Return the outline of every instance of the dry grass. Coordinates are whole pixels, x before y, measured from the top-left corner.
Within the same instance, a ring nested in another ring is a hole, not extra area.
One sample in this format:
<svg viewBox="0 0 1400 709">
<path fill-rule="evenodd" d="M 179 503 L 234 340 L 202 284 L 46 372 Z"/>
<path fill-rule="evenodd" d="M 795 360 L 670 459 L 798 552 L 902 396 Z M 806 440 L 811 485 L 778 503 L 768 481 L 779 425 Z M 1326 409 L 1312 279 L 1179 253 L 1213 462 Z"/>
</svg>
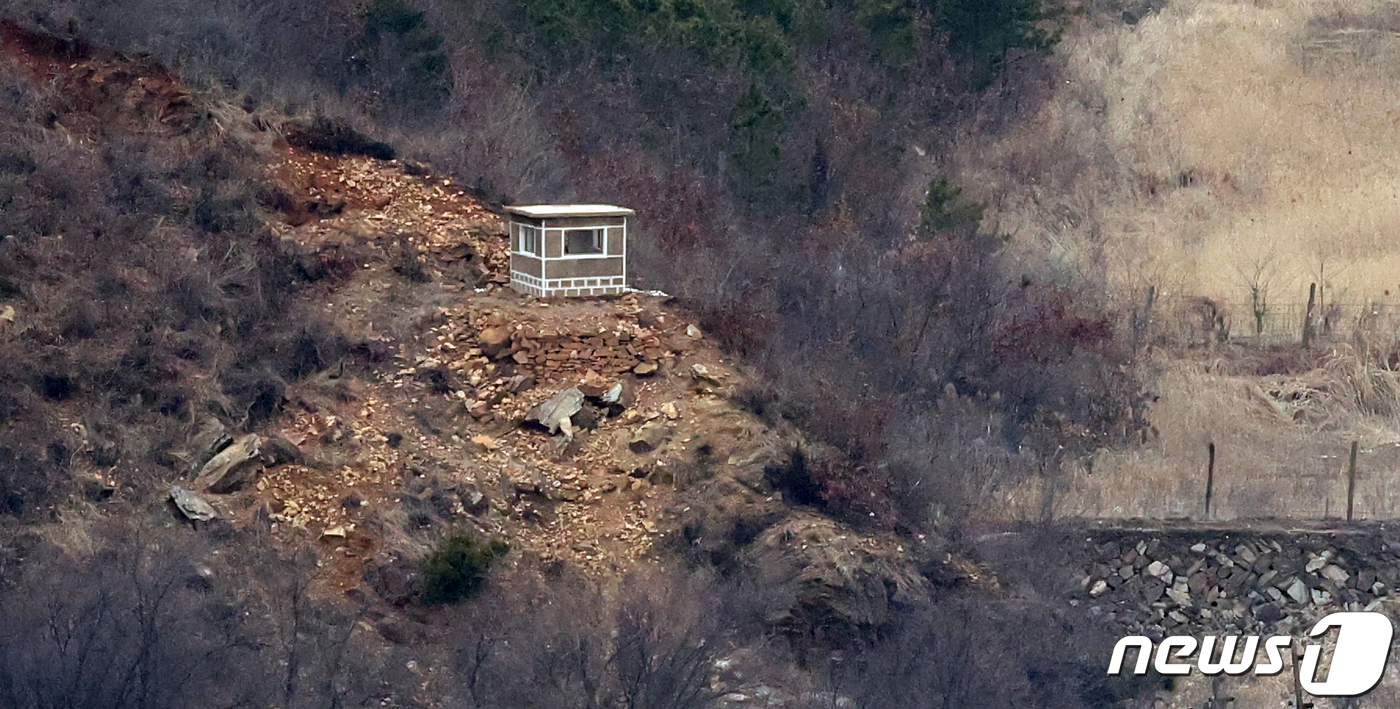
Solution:
<svg viewBox="0 0 1400 709">
<path fill-rule="evenodd" d="M 1306 299 L 1307 282 L 1322 280 L 1329 297 L 1365 301 L 1400 290 L 1400 248 L 1391 237 L 1400 221 L 1400 155 L 1393 150 L 1395 124 L 1400 116 L 1400 36 L 1391 31 L 1395 16 L 1382 3 L 1351 0 L 1323 3 L 1302 1 L 1177 0 L 1131 27 L 1112 15 L 1085 17 L 1060 47 L 1065 72 L 1056 96 L 1032 119 L 1005 137 L 969 142 L 963 155 L 962 182 L 990 205 L 987 221 L 1031 250 L 1047 247 L 1069 263 L 1106 266 L 1113 283 L 1136 287 L 1152 282 L 1161 290 L 1247 301 L 1240 271 L 1261 256 L 1272 255 L 1280 265 L 1272 283 L 1276 301 Z"/>
<path fill-rule="evenodd" d="M 1324 368 L 1330 379 L 1336 382 L 1335 393 L 1362 413 L 1387 419 L 1392 424 L 1400 422 L 1400 373 L 1349 346 L 1341 346 L 1334 349 L 1324 360 Z"/>
<path fill-rule="evenodd" d="M 1213 516 L 1218 519 L 1272 517 L 1320 518 L 1344 516 L 1349 443 L 1359 440 L 1356 516 L 1371 519 L 1400 517 L 1400 433 L 1396 432 L 1397 381 L 1394 373 L 1358 362 L 1349 348 L 1340 348 L 1323 357 L 1324 367 L 1298 375 L 1256 376 L 1206 373 L 1220 364 L 1174 362 L 1158 382 L 1159 399 L 1148 417 L 1157 434 L 1147 444 L 1124 450 L 1101 450 L 1089 465 L 1069 465 L 1053 484 L 1037 478 L 999 492 L 998 510 L 1015 519 L 1038 519 L 1048 503 L 1055 517 L 1202 517 L 1209 442 L 1216 442 L 1217 454 Z"/>
<path fill-rule="evenodd" d="M 1112 9 L 1083 16 L 1061 46 L 1062 82 L 1036 115 L 1009 133 L 965 141 L 959 180 L 988 206 L 986 226 L 1014 236 L 1013 247 L 1027 254 L 1045 252 L 1086 274 L 1102 273 L 1122 302 L 1138 304 L 1148 284 L 1160 295 L 1151 341 L 1214 348 L 1201 362 L 1170 361 L 1156 388 L 1161 397 L 1149 416 L 1158 436 L 1129 450 L 1099 452 L 1090 465 L 1072 466 L 1053 486 L 1037 480 L 998 492 L 1012 517 L 1038 517 L 1047 506 L 1058 516 L 1200 516 L 1203 502 L 1208 441 L 1218 444 L 1215 513 L 1219 517 L 1345 515 L 1347 451 L 1352 440 L 1360 440 L 1357 514 L 1376 518 L 1400 515 L 1400 498 L 1389 478 L 1400 470 L 1400 360 L 1388 306 L 1355 306 L 1338 317 L 1326 352 L 1312 364 L 1279 353 L 1276 368 L 1216 344 L 1200 320 L 1200 295 L 1216 300 L 1233 337 L 1253 333 L 1248 290 L 1250 274 L 1260 273 L 1275 317 L 1299 315 L 1310 282 L 1320 282 L 1326 303 L 1373 303 L 1400 299 L 1400 245 L 1392 238 L 1400 224 L 1400 156 L 1392 149 L 1400 105 L 1400 14 L 1385 3 L 1355 0 L 1318 3 L 1301 0 L 1176 0 L 1131 26 Z"/>
<path fill-rule="evenodd" d="M 98 517 L 96 510 L 89 504 L 78 502 L 58 509 L 56 521 L 39 526 L 38 533 L 42 538 L 73 559 L 89 559 L 98 551 L 99 543 L 94 537 L 94 525 Z"/>
</svg>

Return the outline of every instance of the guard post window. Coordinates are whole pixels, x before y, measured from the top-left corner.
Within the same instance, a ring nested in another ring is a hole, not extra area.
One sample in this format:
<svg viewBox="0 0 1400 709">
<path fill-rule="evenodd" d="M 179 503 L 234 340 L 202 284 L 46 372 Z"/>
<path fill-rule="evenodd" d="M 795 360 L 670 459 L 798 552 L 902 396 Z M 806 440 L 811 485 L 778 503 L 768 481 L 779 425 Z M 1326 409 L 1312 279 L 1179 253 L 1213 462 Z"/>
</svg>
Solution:
<svg viewBox="0 0 1400 709">
<path fill-rule="evenodd" d="M 537 256 L 541 254 L 540 231 L 537 227 L 525 226 L 520 226 L 520 252 Z"/>
<path fill-rule="evenodd" d="M 565 253 L 571 255 L 602 254 L 604 250 L 604 238 L 602 229 L 574 229 L 565 232 Z"/>
</svg>

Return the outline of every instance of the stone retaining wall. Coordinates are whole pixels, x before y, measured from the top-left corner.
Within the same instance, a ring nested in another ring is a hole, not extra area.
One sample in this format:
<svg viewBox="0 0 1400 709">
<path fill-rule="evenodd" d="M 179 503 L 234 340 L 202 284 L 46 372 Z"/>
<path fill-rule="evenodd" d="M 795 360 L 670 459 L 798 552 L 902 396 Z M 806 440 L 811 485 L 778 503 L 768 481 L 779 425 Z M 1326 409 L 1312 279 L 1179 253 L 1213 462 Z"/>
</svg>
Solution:
<svg viewBox="0 0 1400 709">
<path fill-rule="evenodd" d="M 1171 635 L 1177 626 L 1258 632 L 1283 632 L 1331 612 L 1342 610 L 1377 610 L 1388 600 L 1400 601 L 1400 537 L 1377 527 L 1343 531 L 1159 530 L 1095 529 L 1080 535 L 1084 545 L 1074 561 L 1080 575 L 1077 602 L 1090 604 L 1090 611 L 1116 621 L 1126 629 L 1148 635 Z"/>
</svg>

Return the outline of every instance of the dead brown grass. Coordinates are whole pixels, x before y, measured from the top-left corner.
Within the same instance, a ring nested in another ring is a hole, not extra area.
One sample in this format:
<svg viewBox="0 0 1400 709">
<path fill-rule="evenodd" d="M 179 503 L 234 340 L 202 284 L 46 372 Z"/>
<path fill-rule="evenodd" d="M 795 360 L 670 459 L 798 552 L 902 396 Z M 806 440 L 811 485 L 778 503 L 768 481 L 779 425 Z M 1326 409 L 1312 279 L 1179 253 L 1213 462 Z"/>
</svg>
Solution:
<svg viewBox="0 0 1400 709">
<path fill-rule="evenodd" d="M 1323 359 L 1323 367 L 1329 377 L 1336 384 L 1335 395 L 1353 405 L 1360 413 L 1388 419 L 1392 424 L 1400 420 L 1400 373 L 1369 356 L 1365 349 L 1359 350 L 1351 346 L 1343 345 L 1335 348 Z"/>
<path fill-rule="evenodd" d="M 1000 491 L 997 508 L 1017 519 L 1037 519 L 1048 510 L 1056 517 L 1203 517 L 1209 442 L 1217 445 L 1213 519 L 1276 517 L 1312 518 L 1345 516 L 1348 455 L 1351 441 L 1360 442 L 1355 510 L 1359 518 L 1390 518 L 1400 515 L 1400 487 L 1392 478 L 1400 466 L 1400 434 L 1395 433 L 1400 407 L 1400 375 L 1358 355 L 1355 349 L 1341 344 L 1318 356 L 1319 368 L 1262 376 L 1233 370 L 1223 358 L 1168 362 L 1156 388 L 1158 399 L 1148 414 L 1152 437 L 1147 443 L 1122 450 L 1101 450 L 1086 462 L 1066 465 L 1060 477 L 1035 478 Z"/>
<path fill-rule="evenodd" d="M 963 154 L 963 184 L 989 205 L 988 224 L 1015 237 L 1025 250 L 1047 249 L 1068 262 L 1105 268 L 1114 283 L 1248 301 L 1240 269 L 1261 256 L 1272 255 L 1280 266 L 1271 283 L 1277 302 L 1305 300 L 1308 282 L 1322 282 L 1329 299 L 1376 300 L 1400 289 L 1395 275 L 1400 255 L 1391 234 L 1400 219 L 1400 161 L 1392 147 L 1400 103 L 1400 37 L 1387 29 L 1395 22 L 1384 4 L 1365 0 L 1250 2 L 1231 0 L 1183 0 L 1169 4 L 1132 26 L 1108 15 L 1083 18 L 1061 46 L 1065 81 L 1035 117 L 1004 138 L 969 141 Z"/>
</svg>

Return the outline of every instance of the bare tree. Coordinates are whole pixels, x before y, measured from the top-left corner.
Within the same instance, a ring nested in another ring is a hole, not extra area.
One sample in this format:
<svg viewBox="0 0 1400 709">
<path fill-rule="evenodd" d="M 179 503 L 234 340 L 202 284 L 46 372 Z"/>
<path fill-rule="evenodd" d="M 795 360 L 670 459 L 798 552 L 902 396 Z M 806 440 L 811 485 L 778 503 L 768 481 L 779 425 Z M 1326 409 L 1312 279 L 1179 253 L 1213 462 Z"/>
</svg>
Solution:
<svg viewBox="0 0 1400 709">
<path fill-rule="evenodd" d="M 707 577 L 629 577 L 615 598 L 583 579 L 509 579 L 494 585 L 480 598 L 449 611 L 444 637 L 449 666 L 463 702 L 477 708 L 529 706 L 565 709 L 596 709 L 621 705 L 629 709 L 707 709 L 718 697 L 710 688 L 710 674 L 721 645 L 721 618 L 726 616 L 707 600 L 721 596 Z"/>
<path fill-rule="evenodd" d="M 109 707 L 116 709 L 165 709 L 214 702 L 235 706 L 249 698 L 240 683 L 230 681 L 227 671 L 256 657 L 249 646 L 222 626 L 203 622 L 220 603 L 190 584 L 192 560 L 202 552 L 199 541 L 139 530 L 114 530 L 115 542 L 91 559 L 82 562 L 54 554 L 41 566 L 30 566 L 19 580 L 0 595 L 0 704 L 18 709 Z"/>
<path fill-rule="evenodd" d="M 1268 313 L 1268 296 L 1271 285 L 1278 272 L 1277 256 L 1271 251 L 1255 257 L 1248 263 L 1237 267 L 1237 272 L 1249 291 L 1251 300 L 1251 310 L 1255 325 L 1256 336 L 1262 335 L 1263 325 Z"/>
<path fill-rule="evenodd" d="M 720 636 L 714 623 L 715 614 L 696 602 L 705 595 L 694 593 L 696 582 L 669 587 L 656 583 L 639 583 L 635 580 L 627 585 L 632 591 L 621 602 L 616 614 L 616 634 L 610 663 L 616 673 L 622 696 L 628 709 L 704 709 L 718 696 L 710 689 L 709 678 Z"/>
</svg>

